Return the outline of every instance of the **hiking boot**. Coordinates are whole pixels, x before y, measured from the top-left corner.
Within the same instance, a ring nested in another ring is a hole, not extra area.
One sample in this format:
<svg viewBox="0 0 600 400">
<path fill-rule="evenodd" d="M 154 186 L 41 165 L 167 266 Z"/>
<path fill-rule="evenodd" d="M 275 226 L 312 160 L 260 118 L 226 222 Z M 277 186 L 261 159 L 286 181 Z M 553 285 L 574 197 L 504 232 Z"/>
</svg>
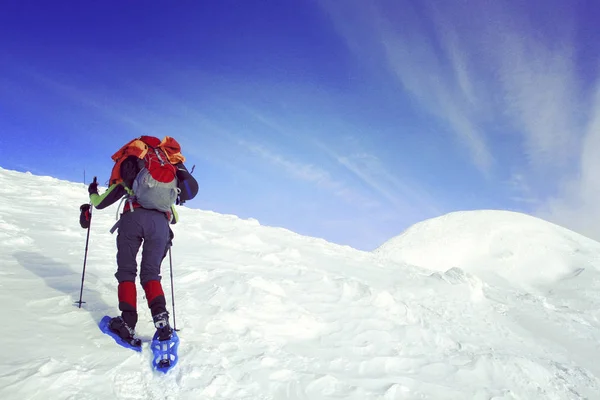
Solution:
<svg viewBox="0 0 600 400">
<path fill-rule="evenodd" d="M 153 320 L 154 324 L 157 329 L 156 333 L 159 341 L 162 341 L 171 339 L 172 333 L 173 331 L 169 324 L 168 317 L 168 312 L 163 312 L 153 316 Z"/>
<path fill-rule="evenodd" d="M 121 316 L 110 319 L 109 326 L 110 330 L 117 334 L 119 337 L 129 344 L 133 346 L 141 346 L 141 341 L 139 338 L 135 338 L 135 331 L 125 322 Z"/>
</svg>

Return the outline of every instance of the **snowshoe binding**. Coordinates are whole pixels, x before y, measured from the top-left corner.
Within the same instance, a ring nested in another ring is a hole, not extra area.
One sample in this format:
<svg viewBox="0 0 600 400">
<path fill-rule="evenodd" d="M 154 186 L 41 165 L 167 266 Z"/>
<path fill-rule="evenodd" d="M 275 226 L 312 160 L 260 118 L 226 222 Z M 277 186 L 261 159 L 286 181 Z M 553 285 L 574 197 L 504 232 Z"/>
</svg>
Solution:
<svg viewBox="0 0 600 400">
<path fill-rule="evenodd" d="M 116 317 L 112 318 L 109 316 L 104 316 L 99 324 L 101 331 L 112 337 L 118 344 L 124 347 L 140 352 L 142 348 L 141 346 L 142 342 L 141 339 L 135 337 L 135 333 L 133 329 L 126 324 L 121 317 Z"/>
<path fill-rule="evenodd" d="M 171 339 L 172 333 L 173 331 L 169 324 L 168 316 L 169 316 L 168 312 L 163 312 L 153 316 L 153 321 L 155 326 L 157 330 L 155 336 L 159 341 L 163 341 Z"/>
<path fill-rule="evenodd" d="M 120 317 L 115 317 L 110 320 L 109 325 L 110 330 L 117 334 L 121 339 L 132 346 L 137 347 L 141 347 L 141 339 L 135 337 L 135 331 L 119 316 Z"/>
</svg>

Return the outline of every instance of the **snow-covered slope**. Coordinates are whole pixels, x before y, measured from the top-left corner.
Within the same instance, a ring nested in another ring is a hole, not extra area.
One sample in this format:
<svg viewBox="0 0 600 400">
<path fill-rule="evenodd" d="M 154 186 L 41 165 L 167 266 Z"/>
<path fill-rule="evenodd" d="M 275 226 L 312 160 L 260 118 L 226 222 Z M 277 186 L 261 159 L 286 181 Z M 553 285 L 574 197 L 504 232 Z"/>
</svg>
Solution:
<svg viewBox="0 0 600 400">
<path fill-rule="evenodd" d="M 490 278 L 494 274 L 507 280 L 514 285 L 529 285 L 550 284 L 577 273 L 586 268 L 596 268 L 600 263 L 600 243 L 587 238 L 564 228 L 534 217 L 515 212 L 484 210 L 452 213 L 416 224 L 397 237 L 391 239 L 374 251 L 383 258 L 439 271 L 445 271 L 455 266 L 482 277 Z"/>
<path fill-rule="evenodd" d="M 78 207 L 88 196 L 84 185 L 0 169 L 0 310 L 2 323 L 0 370 L 0 399 L 360 399 L 600 399 L 598 274 L 591 265 L 598 255 L 597 244 L 575 235 L 565 239 L 560 230 L 540 240 L 553 248 L 579 248 L 580 252 L 563 260 L 582 268 L 545 289 L 528 290 L 509 281 L 500 284 L 464 270 L 457 257 L 434 272 L 386 258 L 383 252 L 372 254 L 302 236 L 282 229 L 260 226 L 258 222 L 199 210 L 181 209 L 182 222 L 176 226 L 173 259 L 177 325 L 181 330 L 180 363 L 165 376 L 151 372 L 149 348 L 139 354 L 119 347 L 96 327 L 103 314 L 117 314 L 114 237 L 108 231 L 114 222 L 115 208 L 94 213 L 82 310 L 72 305 L 78 299 L 86 232 L 78 226 Z M 144 301 L 140 296 L 138 333 L 146 340 L 154 333 Z M 478 229 L 476 217 L 463 226 L 465 232 Z M 477 264 L 484 267 L 497 261 L 482 255 Z M 169 281 L 167 261 L 163 265 L 165 282 Z M 412 245 L 433 251 L 426 242 Z"/>
</svg>

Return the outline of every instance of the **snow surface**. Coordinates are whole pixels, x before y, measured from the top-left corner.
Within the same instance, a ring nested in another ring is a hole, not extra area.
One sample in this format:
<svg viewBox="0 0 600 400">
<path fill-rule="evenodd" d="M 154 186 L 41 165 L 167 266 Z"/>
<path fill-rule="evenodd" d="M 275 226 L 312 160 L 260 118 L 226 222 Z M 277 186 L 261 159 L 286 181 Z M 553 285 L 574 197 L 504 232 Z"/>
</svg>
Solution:
<svg viewBox="0 0 600 400">
<path fill-rule="evenodd" d="M 564 228 L 531 216 L 509 211 L 484 211 L 456 212 L 421 222 L 411 227 L 399 236 L 392 239 L 374 251 L 386 259 L 439 271 L 444 271 L 456 267 L 488 279 L 499 278 L 507 280 L 514 285 L 525 285 L 529 287 L 541 284 L 551 284 L 571 275 L 584 268 L 593 268 L 600 263 L 600 243 Z"/>
<path fill-rule="evenodd" d="M 600 399 L 599 341 L 600 275 L 598 268 L 600 244 L 549 223 L 520 214 L 492 211 L 457 213 L 419 223 L 371 254 L 232 216 L 180 207 L 181 222 L 174 226 L 173 262 L 177 325 L 181 341 L 179 365 L 165 375 L 151 371 L 151 353 L 146 341 L 142 354 L 119 347 L 96 327 L 103 315 L 118 313 L 115 273 L 115 237 L 108 232 L 115 220 L 116 207 L 94 211 L 83 298 L 87 303 L 80 309 L 73 304 L 79 297 L 86 231 L 78 227 L 79 205 L 87 201 L 86 185 L 0 169 L 0 300 L 2 319 L 0 371 L 0 399 L 386 399 Z M 138 334 L 147 341 L 153 333 L 150 315 L 140 289 Z M 170 309 L 169 260 L 163 263 L 164 284 Z"/>
</svg>

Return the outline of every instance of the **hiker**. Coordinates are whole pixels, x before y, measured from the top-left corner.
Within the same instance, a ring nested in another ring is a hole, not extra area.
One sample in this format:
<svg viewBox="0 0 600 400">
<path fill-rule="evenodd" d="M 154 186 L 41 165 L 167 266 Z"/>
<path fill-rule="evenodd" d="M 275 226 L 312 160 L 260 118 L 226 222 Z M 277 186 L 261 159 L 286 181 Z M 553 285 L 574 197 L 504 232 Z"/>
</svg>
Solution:
<svg viewBox="0 0 600 400">
<path fill-rule="evenodd" d="M 172 244 L 173 234 L 169 224 L 175 224 L 178 219 L 174 204 L 181 204 L 197 195 L 198 184 L 184 165 L 185 159 L 176 140 L 167 136 L 163 140 L 150 136 L 142 136 L 129 142 L 111 157 L 115 162 L 109 182 L 109 188 L 100 196 L 96 179 L 88 187 L 91 202 L 96 209 L 103 209 L 122 199 L 125 203 L 120 218 L 111 231 L 118 229 L 117 241 L 117 271 L 115 275 L 118 282 L 118 297 L 121 316 L 111 318 L 109 328 L 131 345 L 141 346 L 141 340 L 135 337 L 135 328 L 138 320 L 136 287 L 137 265 L 136 256 L 143 245 L 140 269 L 140 282 L 145 293 L 159 340 L 169 340 L 172 332 L 160 275 L 161 264 Z"/>
</svg>

